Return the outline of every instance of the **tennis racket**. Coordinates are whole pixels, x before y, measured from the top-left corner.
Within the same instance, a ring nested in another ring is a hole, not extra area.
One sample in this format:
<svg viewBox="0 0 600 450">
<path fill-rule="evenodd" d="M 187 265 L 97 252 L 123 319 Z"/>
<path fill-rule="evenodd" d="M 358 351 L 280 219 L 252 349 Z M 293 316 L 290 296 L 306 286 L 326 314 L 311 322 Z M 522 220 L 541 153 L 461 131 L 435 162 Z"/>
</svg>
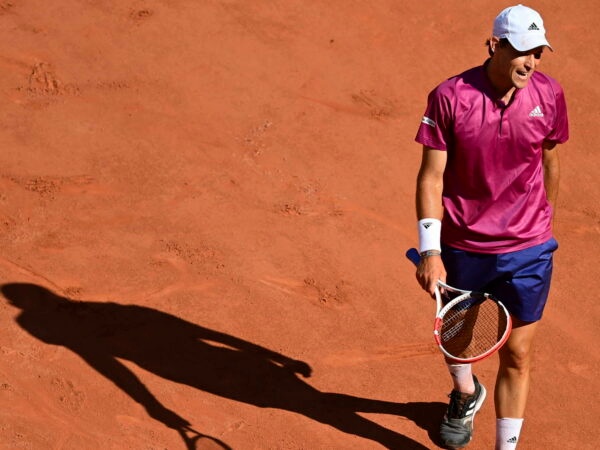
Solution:
<svg viewBox="0 0 600 450">
<path fill-rule="evenodd" d="M 502 347 L 508 338 L 512 328 L 512 322 L 508 311 L 504 305 L 490 294 L 454 288 L 439 280 L 435 289 L 436 308 L 436 315 L 434 323 L 434 337 L 437 344 L 444 355 L 453 362 L 462 363 L 472 363 L 489 356 Z M 418 251 L 412 248 L 407 251 L 406 255 L 415 265 L 419 265 L 420 257 Z M 443 288 L 444 294 L 439 291 Z"/>
</svg>

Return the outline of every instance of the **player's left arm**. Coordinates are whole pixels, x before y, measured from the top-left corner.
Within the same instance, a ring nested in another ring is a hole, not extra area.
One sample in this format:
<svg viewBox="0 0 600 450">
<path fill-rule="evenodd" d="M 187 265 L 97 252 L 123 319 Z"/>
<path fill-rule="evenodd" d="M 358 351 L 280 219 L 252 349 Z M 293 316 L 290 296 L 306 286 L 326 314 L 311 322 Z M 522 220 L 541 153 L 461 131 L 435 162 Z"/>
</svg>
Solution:
<svg viewBox="0 0 600 450">
<path fill-rule="evenodd" d="M 560 174 L 560 169 L 558 149 L 556 143 L 546 141 L 543 145 L 543 157 L 542 161 L 543 165 L 544 183 L 547 198 L 553 209 L 555 211 L 558 194 Z"/>
</svg>

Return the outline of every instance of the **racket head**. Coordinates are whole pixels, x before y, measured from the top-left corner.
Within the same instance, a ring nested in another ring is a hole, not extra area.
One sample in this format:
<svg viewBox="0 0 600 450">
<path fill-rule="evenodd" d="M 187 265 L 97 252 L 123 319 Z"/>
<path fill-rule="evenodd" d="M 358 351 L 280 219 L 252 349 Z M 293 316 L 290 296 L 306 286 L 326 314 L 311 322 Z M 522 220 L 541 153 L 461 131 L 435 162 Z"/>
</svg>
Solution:
<svg viewBox="0 0 600 450">
<path fill-rule="evenodd" d="M 442 307 L 437 314 L 434 323 L 434 338 L 443 354 L 452 362 L 463 363 L 471 363 L 486 358 L 502 347 L 508 338 L 512 328 L 512 322 L 507 309 L 502 303 L 488 294 L 473 292 L 466 292 L 453 299 Z"/>
</svg>

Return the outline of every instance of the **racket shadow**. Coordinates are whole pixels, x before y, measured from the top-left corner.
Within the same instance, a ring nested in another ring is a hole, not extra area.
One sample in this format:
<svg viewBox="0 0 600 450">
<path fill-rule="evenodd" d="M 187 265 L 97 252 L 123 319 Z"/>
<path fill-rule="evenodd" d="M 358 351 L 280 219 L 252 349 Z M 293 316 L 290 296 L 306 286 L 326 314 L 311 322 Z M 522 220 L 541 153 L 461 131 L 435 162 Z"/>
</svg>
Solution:
<svg viewBox="0 0 600 450">
<path fill-rule="evenodd" d="M 137 305 L 73 300 L 56 294 L 36 284 L 14 283 L 0 286 L 0 290 L 9 303 L 22 310 L 15 320 L 22 328 L 42 342 L 70 349 L 144 408 L 151 417 L 179 433 L 187 450 L 194 449 L 203 442 L 225 449 L 231 449 L 225 442 L 196 430 L 189 421 L 164 405 L 120 359 L 128 360 L 147 371 L 166 379 L 226 398 L 265 408 L 275 408 L 297 413 L 347 433 L 371 440 L 391 449 L 420 450 L 428 447 L 363 417 L 359 413 L 393 414 L 409 419 L 435 437 L 445 405 L 441 403 L 398 403 L 355 397 L 343 394 L 321 392 L 303 380 L 311 375 L 310 365 L 228 334 L 206 328 L 161 311 Z"/>
</svg>

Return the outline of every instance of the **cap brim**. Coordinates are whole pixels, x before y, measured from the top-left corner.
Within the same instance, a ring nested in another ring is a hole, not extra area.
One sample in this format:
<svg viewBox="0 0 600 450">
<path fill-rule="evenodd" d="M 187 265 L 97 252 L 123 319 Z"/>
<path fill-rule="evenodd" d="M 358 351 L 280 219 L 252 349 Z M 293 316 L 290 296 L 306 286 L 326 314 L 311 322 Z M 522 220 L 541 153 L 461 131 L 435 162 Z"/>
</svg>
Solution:
<svg viewBox="0 0 600 450">
<path fill-rule="evenodd" d="M 512 36 L 507 38 L 512 46 L 514 48 L 518 51 L 523 52 L 531 50 L 542 46 L 548 47 L 552 51 L 553 51 L 552 47 L 543 35 L 528 35 L 521 37 L 516 37 Z"/>
</svg>

